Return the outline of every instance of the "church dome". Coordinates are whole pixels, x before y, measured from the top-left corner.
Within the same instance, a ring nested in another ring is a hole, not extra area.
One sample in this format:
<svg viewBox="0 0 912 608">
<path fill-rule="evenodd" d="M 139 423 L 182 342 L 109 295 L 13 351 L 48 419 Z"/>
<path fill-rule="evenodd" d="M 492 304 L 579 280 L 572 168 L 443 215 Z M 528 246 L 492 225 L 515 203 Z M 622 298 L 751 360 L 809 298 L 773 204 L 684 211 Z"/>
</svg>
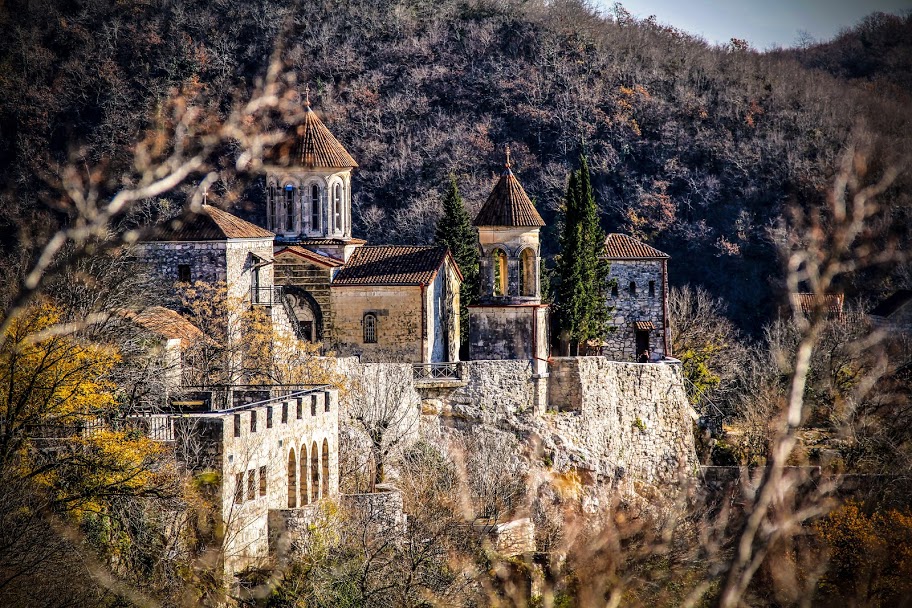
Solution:
<svg viewBox="0 0 912 608">
<path fill-rule="evenodd" d="M 474 220 L 474 226 L 491 226 L 542 227 L 545 223 L 512 171 L 508 159 L 505 169 L 496 185 Z"/>
<path fill-rule="evenodd" d="M 274 147 L 270 155 L 270 160 L 279 166 L 310 169 L 319 168 L 356 168 L 358 164 L 318 117 L 308 104 L 303 123 L 298 126 L 294 137 L 290 138 Z"/>
</svg>

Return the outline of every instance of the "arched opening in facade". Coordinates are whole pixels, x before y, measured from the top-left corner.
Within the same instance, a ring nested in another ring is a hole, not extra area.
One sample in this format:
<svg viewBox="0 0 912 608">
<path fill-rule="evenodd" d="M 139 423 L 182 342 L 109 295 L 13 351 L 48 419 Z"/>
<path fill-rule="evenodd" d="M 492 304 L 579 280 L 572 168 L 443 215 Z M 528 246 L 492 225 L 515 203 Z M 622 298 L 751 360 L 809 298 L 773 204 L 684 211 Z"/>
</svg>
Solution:
<svg viewBox="0 0 912 608">
<path fill-rule="evenodd" d="M 297 471 L 297 466 L 294 449 L 292 447 L 289 452 L 287 473 L 288 477 L 288 508 L 295 508 L 297 505 L 297 485 L 296 481 Z"/>
<path fill-rule="evenodd" d="M 507 295 L 507 281 L 508 277 L 507 262 L 507 256 L 505 251 L 498 248 L 493 251 L 492 255 L 493 277 L 493 295 L 496 297 L 502 297 Z"/>
<path fill-rule="evenodd" d="M 310 293 L 300 288 L 293 286 L 286 286 L 284 297 L 287 304 L 291 306 L 297 325 L 296 331 L 299 339 L 311 342 L 319 342 L 322 338 L 322 313 L 319 305 Z"/>
<path fill-rule="evenodd" d="M 308 479 L 308 473 L 307 469 L 308 461 L 306 444 L 302 444 L 300 450 L 300 489 L 301 505 L 303 506 L 309 504 Z"/>
<path fill-rule="evenodd" d="M 319 470 L 320 467 L 318 447 L 316 442 L 313 442 L 311 448 L 310 460 L 311 476 L 311 503 L 316 501 L 320 498 L 319 491 L 320 487 Z"/>
<path fill-rule="evenodd" d="M 536 297 L 536 270 L 535 255 L 532 249 L 528 248 L 523 250 L 520 256 L 520 295 L 526 297 Z"/>
<path fill-rule="evenodd" d="M 322 483 L 322 496 L 326 498 L 329 494 L 329 452 L 328 439 L 323 439 L 321 459 L 322 465 L 321 479 Z"/>
<path fill-rule="evenodd" d="M 319 188 L 317 184 L 312 184 L 310 195 L 310 220 L 311 230 L 319 230 L 321 223 L 320 194 Z"/>
</svg>

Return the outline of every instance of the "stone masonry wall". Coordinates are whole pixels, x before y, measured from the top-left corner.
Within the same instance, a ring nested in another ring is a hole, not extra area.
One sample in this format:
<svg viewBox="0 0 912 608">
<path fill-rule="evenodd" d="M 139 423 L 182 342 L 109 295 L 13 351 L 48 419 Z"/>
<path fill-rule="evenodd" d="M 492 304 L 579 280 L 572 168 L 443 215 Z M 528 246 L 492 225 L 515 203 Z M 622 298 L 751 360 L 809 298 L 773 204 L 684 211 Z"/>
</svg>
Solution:
<svg viewBox="0 0 912 608">
<path fill-rule="evenodd" d="M 609 277 L 617 281 L 618 296 L 608 296 L 608 304 L 614 308 L 612 325 L 616 328 L 607 338 L 603 354 L 617 361 L 635 361 L 637 357 L 635 335 L 633 325 L 634 321 L 648 321 L 653 323 L 655 328 L 650 334 L 650 349 L 653 356 L 664 354 L 671 355 L 664 352 L 664 339 L 667 328 L 664 311 L 665 286 L 663 282 L 663 260 L 611 260 Z M 630 294 L 630 282 L 636 283 L 636 294 Z M 654 281 L 654 295 L 650 296 L 649 285 L 650 281 Z"/>
<path fill-rule="evenodd" d="M 281 399 L 259 406 L 178 418 L 184 424 L 191 420 L 206 432 L 193 435 L 201 439 L 203 451 L 212 454 L 208 465 L 219 471 L 222 480 L 221 515 L 225 525 L 225 568 L 227 572 L 237 572 L 251 566 L 261 565 L 268 557 L 268 511 L 312 503 L 325 496 L 334 497 L 339 493 L 338 476 L 339 413 L 338 393 L 334 388 L 306 394 L 299 398 Z M 327 455 L 328 475 L 323 473 L 323 453 Z M 328 491 L 323 491 L 324 479 Z"/>
<path fill-rule="evenodd" d="M 683 372 L 679 362 L 637 364 L 616 362 L 603 357 L 581 357 L 553 359 L 549 404 L 557 411 L 546 416 L 544 443 L 561 447 L 553 454 L 555 464 L 580 468 L 602 478 L 652 484 L 673 483 L 683 476 L 692 476 L 697 465 L 694 447 L 690 407 L 683 385 Z"/>
<path fill-rule="evenodd" d="M 322 320 L 322 341 L 331 342 L 333 337 L 333 312 L 330 292 L 331 270 L 308 262 L 293 253 L 286 252 L 275 257 L 275 280 L 277 285 L 288 287 L 297 288 L 306 292 L 311 296 L 319 307 Z"/>
<path fill-rule="evenodd" d="M 549 378 L 537 378 L 529 361 L 472 361 L 463 363 L 463 386 L 447 389 L 418 387 L 423 399 L 423 431 L 432 437 L 452 426 L 460 428 L 478 424 L 509 430 L 521 438 L 537 438 L 559 470 L 579 469 L 610 483 L 636 483 L 655 484 L 674 483 L 682 476 L 692 475 L 696 464 L 689 405 L 684 390 L 680 363 L 644 364 L 615 362 L 605 357 L 552 358 Z M 536 387 L 543 382 L 548 382 L 549 412 L 536 414 Z"/>
<path fill-rule="evenodd" d="M 392 355 L 403 362 L 423 362 L 427 332 L 431 330 L 422 319 L 422 301 L 420 288 L 405 286 L 367 286 L 361 287 L 333 287 L 331 294 L 335 313 L 332 348 L 343 354 L 356 354 L 368 359 L 389 359 Z M 366 344 L 363 339 L 363 317 L 369 311 L 377 316 L 376 343 Z"/>
</svg>

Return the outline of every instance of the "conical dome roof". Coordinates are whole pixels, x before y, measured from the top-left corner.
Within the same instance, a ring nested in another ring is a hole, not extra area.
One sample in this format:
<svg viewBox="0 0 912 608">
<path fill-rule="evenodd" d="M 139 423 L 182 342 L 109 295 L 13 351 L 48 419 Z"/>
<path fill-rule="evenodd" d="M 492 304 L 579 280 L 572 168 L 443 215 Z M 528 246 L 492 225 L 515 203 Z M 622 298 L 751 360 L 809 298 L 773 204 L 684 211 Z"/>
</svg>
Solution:
<svg viewBox="0 0 912 608">
<path fill-rule="evenodd" d="M 473 222 L 475 226 L 518 226 L 541 227 L 546 225 L 544 221 L 525 192 L 518 180 L 513 174 L 508 161 L 503 173 Z"/>
<path fill-rule="evenodd" d="M 273 161 L 282 166 L 306 168 L 353 168 L 359 166 L 342 145 L 331 133 L 308 104 L 303 123 L 297 127 L 296 136 L 276 146 L 270 156 Z"/>
</svg>

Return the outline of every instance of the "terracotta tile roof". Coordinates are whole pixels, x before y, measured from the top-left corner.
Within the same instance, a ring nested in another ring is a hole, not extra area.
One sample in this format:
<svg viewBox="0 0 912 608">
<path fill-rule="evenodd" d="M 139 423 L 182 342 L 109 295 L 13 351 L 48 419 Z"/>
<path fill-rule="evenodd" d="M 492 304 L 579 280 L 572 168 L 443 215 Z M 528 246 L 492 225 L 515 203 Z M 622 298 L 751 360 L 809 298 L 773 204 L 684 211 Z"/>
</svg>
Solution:
<svg viewBox="0 0 912 608">
<path fill-rule="evenodd" d="M 633 324 L 634 330 L 649 331 L 655 330 L 655 326 L 653 322 L 649 321 L 635 321 Z"/>
<path fill-rule="evenodd" d="M 290 253 L 321 265 L 329 267 L 337 267 L 345 265 L 343 261 L 311 250 L 300 246 L 288 246 L 276 252 L 275 257 L 284 253 Z"/>
<path fill-rule="evenodd" d="M 791 294 L 791 299 L 795 307 L 803 314 L 809 314 L 814 311 L 816 304 L 816 294 L 812 293 L 799 293 L 795 294 Z M 843 306 L 844 296 L 841 294 L 829 294 L 824 297 L 824 302 L 828 315 L 835 316 L 841 316 L 843 311 Z"/>
<path fill-rule="evenodd" d="M 519 226 L 542 227 L 546 224 L 508 166 L 503 173 L 473 222 L 475 226 Z"/>
<path fill-rule="evenodd" d="M 625 234 L 615 233 L 610 233 L 605 240 L 605 254 L 608 259 L 662 259 L 669 258 L 670 256 L 648 245 Z"/>
<path fill-rule="evenodd" d="M 347 263 L 336 275 L 332 285 L 427 285 L 432 283 L 440 267 L 450 255 L 446 247 L 422 246 L 365 246 L 357 249 L 349 259 Z"/>
<path fill-rule="evenodd" d="M 240 238 L 272 238 L 276 236 L 271 232 L 235 216 L 214 206 L 203 204 L 199 213 L 192 213 L 188 212 L 179 217 L 167 221 L 159 225 L 147 240 L 152 241 L 198 241 L 221 240 Z"/>
<path fill-rule="evenodd" d="M 127 310 L 117 311 L 120 316 L 151 332 L 168 339 L 180 339 L 190 344 L 199 342 L 207 339 L 204 333 L 194 325 L 176 312 L 161 306 L 152 306 L 139 311 Z"/>
<path fill-rule="evenodd" d="M 322 122 L 314 111 L 308 105 L 303 123 L 297 126 L 295 136 L 275 146 L 267 155 L 267 161 L 280 166 L 311 168 L 354 168 L 358 166 L 356 162 L 342 145 Z"/>
<path fill-rule="evenodd" d="M 884 317 L 889 317 L 907 303 L 912 300 L 912 290 L 899 290 L 879 303 L 869 314 L 873 316 Z"/>
<path fill-rule="evenodd" d="M 325 245 L 334 245 L 338 246 L 349 245 L 363 245 L 367 243 L 366 240 L 355 238 L 348 239 L 334 238 L 303 238 L 296 241 L 297 244 L 306 247 Z"/>
</svg>

